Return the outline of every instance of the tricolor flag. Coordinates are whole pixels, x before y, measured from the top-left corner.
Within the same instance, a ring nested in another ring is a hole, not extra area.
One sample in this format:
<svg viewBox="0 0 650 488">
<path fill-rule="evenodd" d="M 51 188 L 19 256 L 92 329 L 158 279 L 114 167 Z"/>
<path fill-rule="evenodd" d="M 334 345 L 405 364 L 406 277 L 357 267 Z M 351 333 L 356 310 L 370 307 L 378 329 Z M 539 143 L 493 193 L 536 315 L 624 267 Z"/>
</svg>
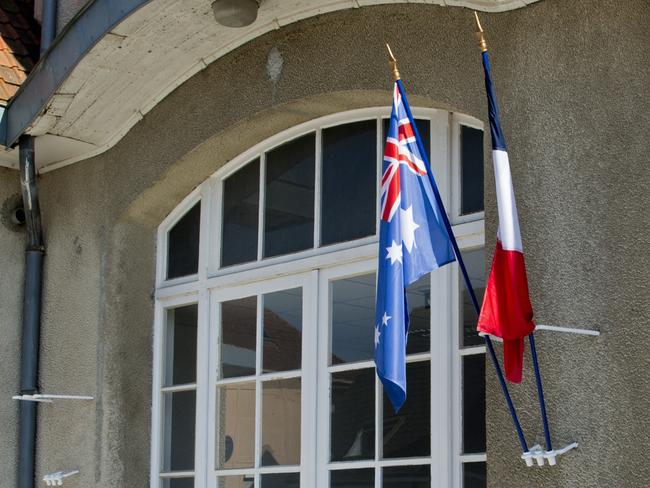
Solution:
<svg viewBox="0 0 650 488">
<path fill-rule="evenodd" d="M 520 383 L 522 379 L 524 340 L 534 329 L 532 306 L 530 302 L 524 258 L 517 211 L 508 158 L 504 137 L 501 128 L 494 90 L 491 78 L 488 54 L 485 50 L 482 54 L 488 103 L 492 145 L 492 156 L 495 176 L 499 221 L 496 247 L 477 327 L 480 332 L 503 338 L 505 375 L 508 380 L 515 383 Z"/>
<path fill-rule="evenodd" d="M 375 359 L 378 375 L 396 411 L 400 409 L 406 398 L 406 371 L 405 358 L 409 318 L 405 288 L 423 275 L 455 259 L 451 241 L 441 217 L 444 212 L 436 203 L 434 183 L 425 155 L 406 99 L 399 79 L 394 86 L 392 111 L 385 147 L 381 185 L 381 200 L 375 334 Z"/>
</svg>

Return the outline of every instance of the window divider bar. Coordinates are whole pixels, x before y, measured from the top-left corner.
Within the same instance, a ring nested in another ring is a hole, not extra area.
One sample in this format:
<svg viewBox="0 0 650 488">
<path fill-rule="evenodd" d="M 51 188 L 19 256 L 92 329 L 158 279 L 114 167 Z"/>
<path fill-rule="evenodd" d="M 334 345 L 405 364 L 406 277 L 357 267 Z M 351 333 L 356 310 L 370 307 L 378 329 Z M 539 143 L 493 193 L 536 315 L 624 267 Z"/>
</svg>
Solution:
<svg viewBox="0 0 650 488">
<path fill-rule="evenodd" d="M 170 479 L 179 478 L 191 477 L 195 475 L 195 471 L 174 471 L 172 472 L 162 472 L 159 474 L 160 478 Z"/>
<path fill-rule="evenodd" d="M 187 384 L 174 385 L 170 386 L 162 387 L 161 390 L 164 393 L 170 393 L 188 391 L 196 390 L 198 384 L 194 383 L 189 383 Z"/>
<path fill-rule="evenodd" d="M 472 355 L 485 354 L 486 352 L 486 346 L 477 346 L 473 347 L 466 347 L 459 350 L 460 357 Z"/>
</svg>

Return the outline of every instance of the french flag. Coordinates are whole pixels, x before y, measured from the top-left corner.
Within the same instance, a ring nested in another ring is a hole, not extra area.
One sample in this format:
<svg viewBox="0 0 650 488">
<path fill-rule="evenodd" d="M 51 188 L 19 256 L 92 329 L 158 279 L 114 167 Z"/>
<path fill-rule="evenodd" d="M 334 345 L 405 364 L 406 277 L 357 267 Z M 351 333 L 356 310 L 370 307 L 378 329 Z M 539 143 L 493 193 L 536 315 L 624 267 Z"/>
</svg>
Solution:
<svg viewBox="0 0 650 488">
<path fill-rule="evenodd" d="M 495 94 L 491 78 L 488 54 L 486 49 L 482 54 L 489 113 L 492 144 L 492 156 L 495 176 L 499 221 L 496 247 L 477 327 L 479 332 L 502 338 L 504 346 L 505 377 L 511 382 L 519 384 L 522 380 L 524 338 L 534 331 L 533 312 L 529 297 L 526 271 L 517 210 L 511 176 L 508 155 L 500 123 Z"/>
</svg>

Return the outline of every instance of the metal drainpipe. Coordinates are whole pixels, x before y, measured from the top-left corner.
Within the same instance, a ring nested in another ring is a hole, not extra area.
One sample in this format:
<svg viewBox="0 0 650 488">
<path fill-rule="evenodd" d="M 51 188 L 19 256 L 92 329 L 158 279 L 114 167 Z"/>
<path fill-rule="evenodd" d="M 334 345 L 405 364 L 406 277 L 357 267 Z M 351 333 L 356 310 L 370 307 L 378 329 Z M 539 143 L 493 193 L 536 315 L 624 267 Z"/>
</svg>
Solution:
<svg viewBox="0 0 650 488">
<path fill-rule="evenodd" d="M 43 55 L 47 50 L 56 36 L 57 14 L 57 0 L 43 0 L 42 9 L 41 36 L 40 54 Z"/>
<path fill-rule="evenodd" d="M 19 140 L 19 154 L 21 189 L 26 220 L 27 237 L 23 307 L 22 353 L 21 364 L 21 395 L 37 393 L 42 279 L 43 260 L 45 249 L 43 243 L 40 211 L 36 178 L 34 151 L 34 137 L 27 135 L 22 135 Z M 27 401 L 20 401 L 18 488 L 33 488 L 35 477 L 35 454 L 37 402 Z"/>
</svg>

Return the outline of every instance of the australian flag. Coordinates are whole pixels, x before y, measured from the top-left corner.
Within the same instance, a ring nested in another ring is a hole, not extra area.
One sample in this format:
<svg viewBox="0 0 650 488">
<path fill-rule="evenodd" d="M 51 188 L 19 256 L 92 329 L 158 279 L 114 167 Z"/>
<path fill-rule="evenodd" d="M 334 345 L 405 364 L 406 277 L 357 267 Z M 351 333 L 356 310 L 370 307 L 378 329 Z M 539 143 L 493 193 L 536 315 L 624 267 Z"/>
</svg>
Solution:
<svg viewBox="0 0 650 488">
<path fill-rule="evenodd" d="M 400 80 L 394 85 L 392 110 L 384 154 L 381 188 L 381 198 L 375 336 L 375 361 L 378 375 L 396 411 L 400 409 L 406 398 L 406 371 L 405 358 L 409 319 L 405 288 L 423 275 L 454 260 L 454 253 L 449 234 L 442 219 L 445 210 L 438 203 L 440 198 Z"/>
</svg>

